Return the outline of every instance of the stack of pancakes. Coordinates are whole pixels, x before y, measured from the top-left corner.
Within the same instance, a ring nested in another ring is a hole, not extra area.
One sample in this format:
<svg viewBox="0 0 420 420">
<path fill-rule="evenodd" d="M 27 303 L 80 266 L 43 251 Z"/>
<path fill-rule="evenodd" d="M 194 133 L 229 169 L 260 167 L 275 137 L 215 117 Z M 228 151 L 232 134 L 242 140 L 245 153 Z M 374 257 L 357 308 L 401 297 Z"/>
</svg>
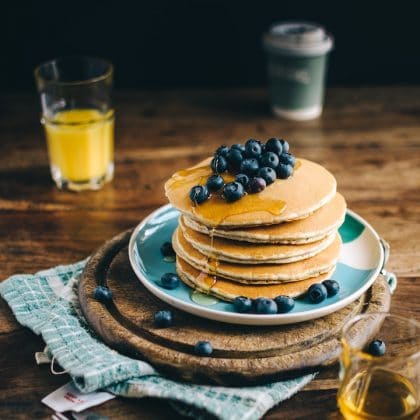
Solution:
<svg viewBox="0 0 420 420">
<path fill-rule="evenodd" d="M 171 204 L 181 212 L 178 227 L 174 233 L 172 243 L 177 256 L 177 272 L 183 282 L 195 289 L 229 301 L 238 296 L 244 296 L 254 299 L 258 297 L 274 298 L 279 295 L 297 296 L 305 292 L 311 284 L 320 282 L 330 277 L 333 273 L 340 254 L 341 240 L 337 230 L 344 220 L 346 208 L 345 200 L 336 190 L 336 179 L 325 168 L 311 161 L 299 159 L 294 174 L 286 180 L 278 179 L 260 193 L 247 195 L 236 202 L 228 203 L 218 194 L 213 194 L 209 200 L 199 205 L 194 205 L 189 198 L 189 190 L 196 185 L 203 185 L 212 173 L 207 159 L 196 166 L 176 173 L 165 184 L 166 194 Z M 225 182 L 229 182 L 230 174 L 225 174 Z"/>
</svg>

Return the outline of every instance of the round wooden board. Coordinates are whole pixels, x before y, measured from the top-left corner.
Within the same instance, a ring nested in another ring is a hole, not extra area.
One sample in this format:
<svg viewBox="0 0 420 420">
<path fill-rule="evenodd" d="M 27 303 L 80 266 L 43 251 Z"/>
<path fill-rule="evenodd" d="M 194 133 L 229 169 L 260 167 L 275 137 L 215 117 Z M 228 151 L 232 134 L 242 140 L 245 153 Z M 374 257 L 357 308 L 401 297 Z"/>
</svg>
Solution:
<svg viewBox="0 0 420 420">
<path fill-rule="evenodd" d="M 79 297 L 83 313 L 93 330 L 111 347 L 131 357 L 147 360 L 157 368 L 177 378 L 200 383 L 214 383 L 226 385 L 242 385 L 266 382 L 314 370 L 320 366 L 336 361 L 340 351 L 339 334 L 344 323 L 355 314 L 390 310 L 390 295 L 388 286 L 382 278 L 377 279 L 371 289 L 355 302 L 340 311 L 322 318 L 293 325 L 263 327 L 226 324 L 197 317 L 168 306 L 148 292 L 136 277 L 130 266 L 127 249 L 131 231 L 127 231 L 111 239 L 98 249 L 88 262 L 79 285 Z M 153 324 L 154 313 L 161 309 L 171 309 L 174 315 L 174 326 L 170 328 L 156 329 Z M 98 284 L 109 286 L 113 293 L 113 302 L 105 305 L 93 299 L 93 291 Z M 194 355 L 193 346 L 199 340 L 211 341 L 214 351 L 211 357 L 201 357 Z M 368 325 L 363 331 L 359 331 L 362 340 L 368 341 L 373 337 L 379 325 Z"/>
</svg>

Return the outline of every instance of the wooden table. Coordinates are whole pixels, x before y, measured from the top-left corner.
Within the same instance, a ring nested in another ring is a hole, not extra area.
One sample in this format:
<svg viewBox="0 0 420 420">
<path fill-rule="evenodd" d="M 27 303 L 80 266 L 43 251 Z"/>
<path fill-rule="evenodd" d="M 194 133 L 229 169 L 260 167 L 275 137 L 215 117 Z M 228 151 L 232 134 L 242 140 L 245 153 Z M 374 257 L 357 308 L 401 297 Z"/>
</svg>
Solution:
<svg viewBox="0 0 420 420">
<path fill-rule="evenodd" d="M 165 202 L 162 184 L 177 169 L 185 167 L 208 155 L 221 143 L 229 144 L 253 137 L 265 139 L 275 135 L 289 139 L 296 154 L 320 162 L 336 175 L 340 191 L 346 198 L 350 207 L 368 220 L 391 245 L 392 252 L 388 267 L 399 275 L 399 285 L 393 300 L 392 312 L 420 319 L 419 291 L 420 267 L 420 87 L 370 88 L 335 88 L 328 91 L 325 111 L 322 119 L 302 123 L 279 120 L 269 116 L 266 91 L 258 89 L 209 91 L 121 92 L 116 95 L 117 124 L 116 135 L 116 172 L 114 182 L 98 192 L 76 193 L 60 192 L 54 187 L 50 178 L 42 129 L 38 123 L 39 105 L 35 95 L 2 95 L 0 104 L 0 280 L 19 272 L 32 272 L 59 264 L 69 263 L 84 258 L 104 241 L 121 231 L 135 225 L 148 213 Z M 0 301 L 0 418 L 48 418 L 52 411 L 40 403 L 41 398 L 67 381 L 68 376 L 51 376 L 48 366 L 36 366 L 33 353 L 43 350 L 43 340 L 18 325 L 4 301 Z M 340 418 L 336 409 L 337 367 L 331 367 L 321 374 L 301 392 L 268 413 L 267 418 Z M 178 418 L 167 403 L 150 399 L 138 400 L 115 399 L 93 410 L 113 418 Z"/>
</svg>

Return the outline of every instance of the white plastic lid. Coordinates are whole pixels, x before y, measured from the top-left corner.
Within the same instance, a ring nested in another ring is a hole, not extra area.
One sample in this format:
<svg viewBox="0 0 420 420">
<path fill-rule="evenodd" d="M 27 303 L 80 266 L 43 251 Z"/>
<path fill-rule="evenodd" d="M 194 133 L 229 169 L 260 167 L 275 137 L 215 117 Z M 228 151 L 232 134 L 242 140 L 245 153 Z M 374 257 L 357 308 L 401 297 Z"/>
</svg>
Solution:
<svg viewBox="0 0 420 420">
<path fill-rule="evenodd" d="M 323 55 L 332 49 L 333 45 L 333 39 L 331 35 L 326 33 L 325 29 L 321 26 L 313 23 L 303 22 L 282 22 L 272 25 L 267 33 L 263 36 L 263 43 L 266 50 L 270 52 L 299 56 L 312 56 Z"/>
</svg>

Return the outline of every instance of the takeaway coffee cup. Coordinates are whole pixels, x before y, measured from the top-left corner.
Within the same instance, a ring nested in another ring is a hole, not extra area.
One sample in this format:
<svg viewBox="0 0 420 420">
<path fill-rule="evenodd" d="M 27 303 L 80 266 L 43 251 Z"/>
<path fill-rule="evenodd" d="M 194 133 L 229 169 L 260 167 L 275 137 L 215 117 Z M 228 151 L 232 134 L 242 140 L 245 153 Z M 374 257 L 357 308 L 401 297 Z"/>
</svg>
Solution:
<svg viewBox="0 0 420 420">
<path fill-rule="evenodd" d="M 284 22 L 272 25 L 263 38 L 263 44 L 268 60 L 268 73 L 272 110 L 275 115 L 294 120 L 307 120 L 316 118 L 322 114 L 327 56 L 333 45 L 333 39 L 331 35 L 327 34 L 323 27 L 313 23 L 299 22 Z"/>
</svg>

